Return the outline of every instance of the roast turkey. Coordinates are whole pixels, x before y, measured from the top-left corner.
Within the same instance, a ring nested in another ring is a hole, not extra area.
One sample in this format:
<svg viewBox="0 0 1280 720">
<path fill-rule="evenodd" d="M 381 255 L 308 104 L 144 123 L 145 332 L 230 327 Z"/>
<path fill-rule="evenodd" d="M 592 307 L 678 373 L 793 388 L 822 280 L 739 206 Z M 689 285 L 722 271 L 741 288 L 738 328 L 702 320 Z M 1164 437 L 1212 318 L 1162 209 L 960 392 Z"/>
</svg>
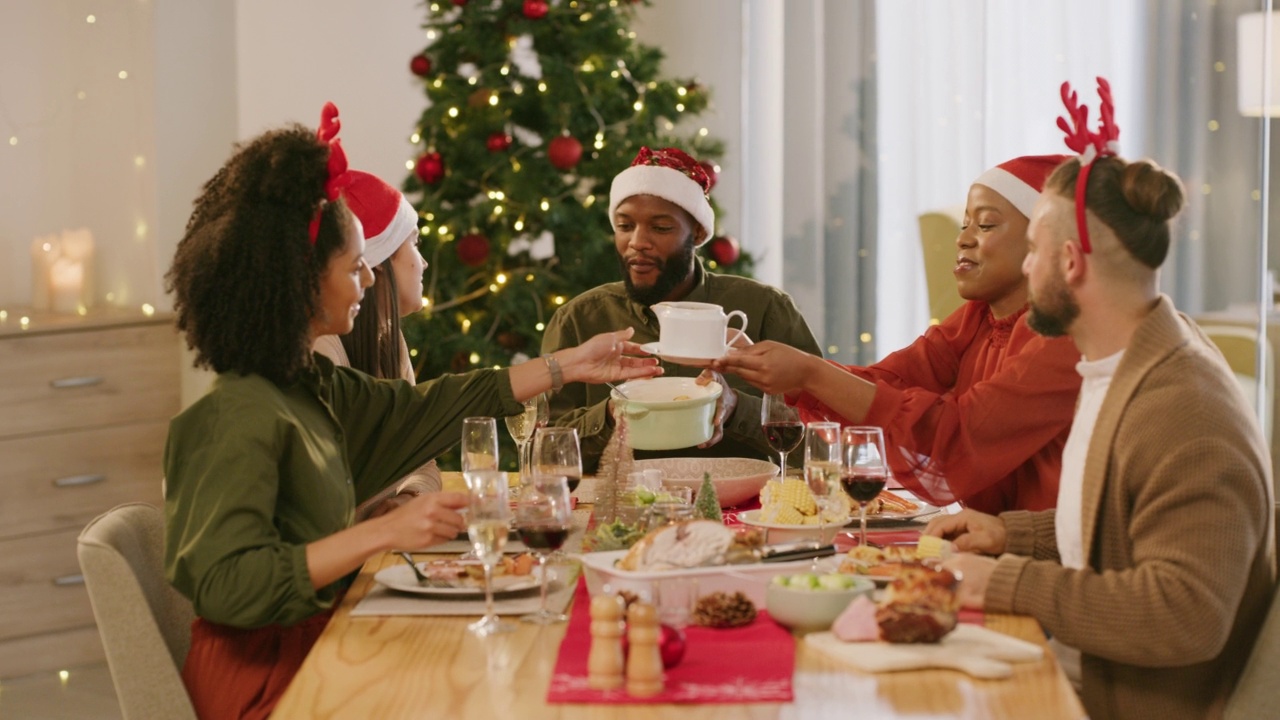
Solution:
<svg viewBox="0 0 1280 720">
<path fill-rule="evenodd" d="M 636 543 L 618 563 L 620 569 L 632 571 L 656 571 L 724 564 L 728 561 L 735 543 L 735 532 L 720 523 L 708 520 L 691 520 L 667 525 L 652 531 Z"/>
</svg>

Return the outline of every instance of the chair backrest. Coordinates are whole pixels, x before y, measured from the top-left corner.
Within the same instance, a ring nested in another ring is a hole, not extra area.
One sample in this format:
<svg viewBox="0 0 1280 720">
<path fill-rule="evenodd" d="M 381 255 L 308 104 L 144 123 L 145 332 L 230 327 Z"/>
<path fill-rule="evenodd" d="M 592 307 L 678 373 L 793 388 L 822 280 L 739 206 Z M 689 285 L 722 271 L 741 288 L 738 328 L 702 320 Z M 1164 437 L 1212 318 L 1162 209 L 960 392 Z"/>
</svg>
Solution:
<svg viewBox="0 0 1280 720">
<path fill-rule="evenodd" d="M 1225 709 L 1224 720 L 1249 720 L 1280 717 L 1280 692 L 1276 691 L 1280 683 L 1280 590 L 1274 595 L 1262 627 L 1256 639 L 1255 644 L 1236 687 Z"/>
<path fill-rule="evenodd" d="M 957 253 L 956 241 L 963 221 L 963 207 L 952 207 L 924 213 L 919 216 L 920 237 L 925 271 L 931 324 L 936 324 L 947 317 L 964 303 L 958 292 L 953 274 Z"/>
<path fill-rule="evenodd" d="M 1263 373 L 1257 371 L 1258 334 L 1254 328 L 1230 325 L 1200 324 L 1201 329 L 1219 349 L 1234 373 L 1252 408 L 1257 413 L 1257 388 L 1260 381 L 1264 386 L 1264 406 L 1259 416 L 1264 438 L 1270 438 L 1274 412 L 1274 358 L 1269 342 L 1262 343 L 1263 357 Z"/>
<path fill-rule="evenodd" d="M 162 718 L 180 720 L 195 720 L 195 714 L 180 675 L 190 644 L 191 624 L 195 616 L 191 603 L 168 584 L 163 573 L 163 512 L 143 502 L 118 506 L 92 521 L 79 536 L 77 552 L 124 719 Z"/>
</svg>

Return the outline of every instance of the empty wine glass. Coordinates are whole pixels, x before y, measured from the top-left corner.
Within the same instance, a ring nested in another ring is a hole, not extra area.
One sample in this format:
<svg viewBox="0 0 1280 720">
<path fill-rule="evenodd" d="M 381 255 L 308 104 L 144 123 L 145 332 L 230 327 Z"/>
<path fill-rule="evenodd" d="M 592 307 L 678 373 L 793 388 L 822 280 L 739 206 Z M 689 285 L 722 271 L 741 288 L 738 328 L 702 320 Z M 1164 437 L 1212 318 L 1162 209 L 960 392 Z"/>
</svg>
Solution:
<svg viewBox="0 0 1280 720">
<path fill-rule="evenodd" d="M 840 482 L 845 492 L 859 505 L 860 525 L 860 545 L 866 546 L 866 504 L 878 496 L 886 484 L 889 475 L 882 428 L 873 426 L 851 426 L 842 431 L 842 464 Z"/>
<path fill-rule="evenodd" d="M 530 483 L 529 460 L 530 442 L 537 428 L 545 427 L 549 420 L 549 407 L 546 395 L 541 393 L 523 402 L 524 409 L 521 414 L 505 417 L 505 424 L 518 449 L 519 461 L 520 484 L 522 488 Z"/>
<path fill-rule="evenodd" d="M 825 524 L 831 510 L 830 495 L 834 486 L 841 476 L 841 435 L 840 424 L 835 422 L 811 422 L 805 428 L 804 475 L 807 486 L 813 494 L 818 508 L 819 528 L 819 545 L 826 542 Z"/>
<path fill-rule="evenodd" d="M 537 612 L 521 617 L 523 621 L 541 624 L 550 624 L 566 621 L 566 615 L 547 609 L 548 573 L 546 567 L 548 552 L 559 550 L 569 535 L 572 525 L 572 517 L 567 480 L 564 476 L 539 476 L 523 489 L 516 505 L 516 529 L 525 545 L 534 550 L 538 559 L 541 576 L 541 605 Z"/>
<path fill-rule="evenodd" d="M 474 552 L 483 565 L 486 611 L 482 618 L 468 626 L 470 631 L 482 637 L 515 629 L 515 625 L 500 620 L 494 610 L 493 599 L 493 569 L 500 560 L 508 538 L 509 507 L 507 482 L 504 473 L 495 470 L 474 470 L 469 483 L 470 498 L 468 506 L 468 533 Z"/>
<path fill-rule="evenodd" d="M 531 461 L 534 478 L 545 476 L 564 476 L 571 494 L 578 486 L 582 476 L 582 464 L 579 440 L 576 428 L 560 426 L 552 426 L 538 429 L 534 436 Z"/>
<path fill-rule="evenodd" d="M 767 441 L 771 448 L 780 455 L 780 479 L 785 479 L 787 474 L 787 456 L 799 446 L 804 437 L 805 428 L 796 409 L 786 403 L 785 396 L 780 394 L 767 394 L 762 397 L 761 414 L 761 423 Z"/>
</svg>

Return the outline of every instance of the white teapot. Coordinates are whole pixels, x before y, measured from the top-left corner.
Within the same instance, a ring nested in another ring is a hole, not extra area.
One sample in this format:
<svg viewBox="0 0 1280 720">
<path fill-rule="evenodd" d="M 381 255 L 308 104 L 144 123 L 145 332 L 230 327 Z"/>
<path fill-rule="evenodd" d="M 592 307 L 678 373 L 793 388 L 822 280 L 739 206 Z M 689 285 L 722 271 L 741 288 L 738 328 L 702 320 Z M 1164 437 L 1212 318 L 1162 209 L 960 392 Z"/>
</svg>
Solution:
<svg viewBox="0 0 1280 720">
<path fill-rule="evenodd" d="M 666 356 L 696 359 L 712 359 L 722 357 L 728 349 L 745 331 L 748 319 L 744 311 L 736 310 L 726 314 L 721 306 L 708 303 L 680 301 L 676 302 L 661 302 L 651 306 L 658 319 L 660 327 L 659 354 Z M 726 339 L 730 320 L 735 317 L 741 317 L 742 325 L 731 339 Z"/>
</svg>

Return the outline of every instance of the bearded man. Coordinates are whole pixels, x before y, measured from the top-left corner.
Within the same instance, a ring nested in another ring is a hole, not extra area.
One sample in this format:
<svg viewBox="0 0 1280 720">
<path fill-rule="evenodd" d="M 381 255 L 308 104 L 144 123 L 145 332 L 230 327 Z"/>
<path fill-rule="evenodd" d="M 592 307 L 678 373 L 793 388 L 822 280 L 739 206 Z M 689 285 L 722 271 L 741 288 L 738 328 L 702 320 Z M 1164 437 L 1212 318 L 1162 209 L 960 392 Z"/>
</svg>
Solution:
<svg viewBox="0 0 1280 720">
<path fill-rule="evenodd" d="M 623 281 L 604 284 L 579 295 L 558 309 L 547 325 L 541 349 L 543 354 L 572 346 L 604 329 L 635 328 L 634 343 L 657 342 L 660 324 L 650 306 L 663 301 L 693 301 L 721 305 L 726 313 L 740 309 L 748 318 L 746 334 L 751 341 L 772 340 L 821 356 L 817 341 L 789 295 L 778 289 L 747 278 L 708 272 L 695 253 L 714 233 L 714 212 L 709 201 L 710 178 L 695 160 L 676 148 L 641 149 L 631 167 L 616 176 L 611 186 L 609 210 Z M 716 415 L 714 436 L 698 448 L 659 452 L 636 451 L 636 458 L 682 456 L 698 453 L 711 457 L 773 457 L 760 426 L 760 393 L 736 377 L 726 383 L 724 376 L 714 375 L 724 389 Z M 570 382 L 551 398 L 551 423 L 578 428 L 585 472 L 594 473 L 614 427 L 609 405 L 609 388 Z M 662 362 L 666 376 L 695 377 L 701 369 Z"/>
</svg>

